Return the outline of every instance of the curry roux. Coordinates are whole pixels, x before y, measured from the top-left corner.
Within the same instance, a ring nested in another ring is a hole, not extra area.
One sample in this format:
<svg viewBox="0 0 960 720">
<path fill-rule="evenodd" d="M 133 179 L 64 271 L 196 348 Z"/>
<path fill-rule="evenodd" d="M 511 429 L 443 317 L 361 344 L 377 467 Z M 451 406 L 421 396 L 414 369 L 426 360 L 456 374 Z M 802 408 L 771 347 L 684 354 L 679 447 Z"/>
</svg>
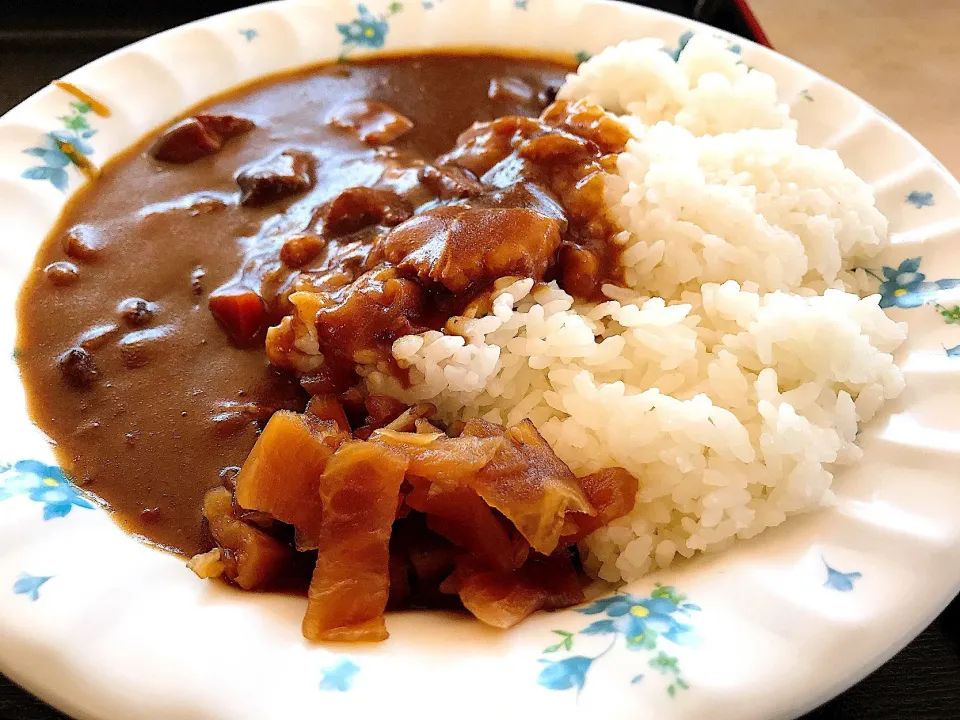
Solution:
<svg viewBox="0 0 960 720">
<path fill-rule="evenodd" d="M 39 254 L 19 299 L 19 361 L 33 418 L 55 443 L 59 461 L 80 487 L 104 501 L 124 528 L 158 545 L 189 555 L 209 547 L 202 536 L 201 509 L 204 493 L 242 466 L 266 420 L 279 409 L 302 411 L 309 397 L 284 356 L 282 323 L 264 352 L 265 331 L 291 314 L 289 295 L 307 279 L 321 289 L 338 273 L 351 281 L 374 266 L 436 296 L 432 318 L 417 316 L 409 328 L 437 327 L 456 309 L 450 298 L 475 297 L 486 277 L 470 253 L 478 230 L 467 229 L 454 259 L 439 270 L 409 249 L 429 245 L 415 225 L 397 225 L 415 214 L 452 236 L 476 208 L 512 208 L 507 229 L 545 237 L 541 245 L 508 249 L 498 256 L 506 269 L 535 261 L 572 294 L 589 297 L 616 274 L 608 229 L 593 222 L 599 195 L 581 192 L 589 177 L 554 170 L 548 156 L 593 149 L 587 162 L 597 164 L 602 144 L 577 137 L 577 122 L 559 103 L 547 109 L 569 67 L 547 59 L 442 52 L 412 56 L 384 57 L 306 70 L 228 94 L 105 166 L 99 179 L 77 194 Z M 329 356 L 362 352 L 363 323 L 333 310 L 325 350 Z M 372 233 L 397 226 L 371 260 Z M 519 155 L 502 145 L 520 136 L 533 139 Z M 540 138 L 552 113 L 565 129 Z M 321 208 L 324 231 L 316 230 Z"/>
</svg>

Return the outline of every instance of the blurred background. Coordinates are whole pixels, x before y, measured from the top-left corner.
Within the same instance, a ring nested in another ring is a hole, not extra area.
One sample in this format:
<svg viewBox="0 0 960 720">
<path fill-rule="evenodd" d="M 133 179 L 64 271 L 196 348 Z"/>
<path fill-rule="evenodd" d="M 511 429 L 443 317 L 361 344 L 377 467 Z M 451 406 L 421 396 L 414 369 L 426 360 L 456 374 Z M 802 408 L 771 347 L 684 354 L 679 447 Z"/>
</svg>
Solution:
<svg viewBox="0 0 960 720">
<path fill-rule="evenodd" d="M 957 40 L 957 31 L 960 27 L 960 2 L 951 0 L 747 0 L 774 48 L 844 85 L 874 105 L 917 138 L 956 176 L 960 175 L 960 45 Z M 960 702 L 958 698 L 956 716 L 960 718 Z"/>
<path fill-rule="evenodd" d="M 695 19 L 761 42 L 769 42 L 775 49 L 838 81 L 880 109 L 926 145 L 954 175 L 960 175 L 960 47 L 960 0 L 645 0 L 639 3 Z M 154 3 L 111 0 L 0 0 L 0 114 L 57 77 L 106 53 L 164 29 L 198 18 L 255 3 L 224 0 L 163 0 Z M 863 682 L 809 715 L 803 720 L 960 720 L 960 601 L 955 601 L 921 636 Z M 65 717 L 29 696 L 0 675 L 0 720 L 61 720 Z"/>
</svg>

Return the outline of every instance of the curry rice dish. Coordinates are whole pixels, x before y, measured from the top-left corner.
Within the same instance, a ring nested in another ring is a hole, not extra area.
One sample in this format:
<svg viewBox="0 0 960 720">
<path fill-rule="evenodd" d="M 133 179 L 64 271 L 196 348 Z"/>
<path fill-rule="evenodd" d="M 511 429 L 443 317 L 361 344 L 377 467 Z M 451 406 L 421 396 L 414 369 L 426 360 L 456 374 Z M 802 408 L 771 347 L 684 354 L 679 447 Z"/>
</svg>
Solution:
<svg viewBox="0 0 960 720">
<path fill-rule="evenodd" d="M 79 486 L 103 502 L 128 532 L 190 558 L 188 565 L 201 578 L 220 578 L 244 589 L 307 588 L 304 635 L 311 640 L 383 640 L 386 608 L 463 607 L 488 625 L 506 629 L 533 612 L 581 603 L 587 575 L 618 582 L 781 522 L 786 515 L 828 501 L 831 464 L 856 459 L 855 428 L 903 385 L 890 355 L 903 331 L 856 294 L 848 259 L 878 252 L 886 227 L 863 183 L 838 162 L 796 144 L 792 121 L 758 79 L 712 38 L 695 38 L 677 61 L 649 41 L 623 44 L 576 68 L 548 58 L 448 51 L 367 59 L 284 75 L 222 96 L 151 136 L 112 163 L 73 200 L 39 255 L 19 301 L 20 361 L 32 416 L 54 441 L 59 461 Z M 779 197 L 817 214 L 804 192 L 843 193 L 833 227 L 763 207 L 773 172 L 788 175 L 799 157 L 814 169 L 810 189 L 791 179 Z M 727 191 L 753 183 L 753 199 L 716 216 L 718 191 L 697 194 L 681 156 Z M 653 103 L 613 79 L 652 69 L 678 97 Z M 730 98 L 696 96 L 712 72 L 734 93 L 759 95 L 741 115 L 715 111 Z M 865 342 L 872 351 L 864 366 L 842 378 L 817 358 Z M 785 159 L 784 166 L 750 167 L 759 150 L 750 143 Z M 804 344 L 812 332 L 827 341 L 820 350 Z"/>
</svg>

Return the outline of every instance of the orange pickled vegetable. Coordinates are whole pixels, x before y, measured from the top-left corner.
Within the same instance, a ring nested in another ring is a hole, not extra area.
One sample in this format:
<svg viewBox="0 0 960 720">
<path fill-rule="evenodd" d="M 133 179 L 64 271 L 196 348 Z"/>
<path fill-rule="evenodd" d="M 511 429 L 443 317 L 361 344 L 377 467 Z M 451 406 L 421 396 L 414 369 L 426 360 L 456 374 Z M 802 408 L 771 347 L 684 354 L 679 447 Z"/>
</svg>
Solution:
<svg viewBox="0 0 960 720">
<path fill-rule="evenodd" d="M 264 532 L 234 517 L 231 494 L 226 488 L 216 487 L 207 492 L 203 501 L 203 513 L 208 523 L 211 534 L 223 552 L 220 558 L 224 565 L 223 575 L 245 590 L 258 589 L 266 586 L 288 567 L 292 558 L 291 549 Z"/>
<path fill-rule="evenodd" d="M 351 441 L 343 444 L 328 462 L 319 483 L 319 494 L 324 508 L 318 541 L 318 559 L 309 590 L 307 611 L 303 623 L 303 634 L 308 640 L 327 640 L 378 641 L 388 637 L 383 616 L 389 595 L 389 544 L 401 486 L 407 466 L 406 458 L 382 445 L 359 441 Z"/>
<path fill-rule="evenodd" d="M 421 477 L 430 481 L 450 484 L 462 482 L 489 463 L 504 444 L 503 437 L 479 437 L 465 436 L 450 438 L 441 433 L 421 433 L 399 432 L 383 429 L 373 433 L 371 441 L 384 445 L 406 456 L 409 461 L 409 471 L 411 475 Z"/>
<path fill-rule="evenodd" d="M 572 533 L 564 533 L 562 541 L 570 543 L 578 542 L 593 532 L 630 512 L 634 506 L 638 489 L 638 480 L 623 468 L 607 468 L 579 479 L 580 484 L 586 496 L 597 512 L 593 516 L 581 513 L 570 513 L 567 517 L 567 522 L 572 522 L 575 529 Z"/>
<path fill-rule="evenodd" d="M 371 432 L 385 426 L 398 418 L 408 408 L 405 404 L 391 397 L 382 395 L 369 395 L 364 400 L 364 404 L 368 413 L 363 426 Z"/>
<path fill-rule="evenodd" d="M 441 581 L 453 572 L 455 559 L 461 551 L 447 540 L 427 528 L 425 516 L 418 513 L 394 524 L 391 540 L 391 557 L 398 555 L 406 559 L 409 572 L 407 579 L 411 593 L 411 604 L 432 607 L 442 604 L 448 604 L 449 600 L 439 595 L 438 588 Z M 391 598 L 394 598 L 394 588 L 391 584 Z"/>
<path fill-rule="evenodd" d="M 236 479 L 236 497 L 238 505 L 245 509 L 266 512 L 278 520 L 295 526 L 306 539 L 317 537 L 320 531 L 322 508 L 318 489 L 321 475 L 338 445 L 348 437 L 329 421 L 314 420 L 309 416 L 286 411 L 278 411 L 271 417 L 246 460 Z"/>
<path fill-rule="evenodd" d="M 311 415 L 321 420 L 325 420 L 334 422 L 340 431 L 349 433 L 351 429 L 343 407 L 337 396 L 329 394 L 313 396 L 306 407 L 306 413 Z"/>
<path fill-rule="evenodd" d="M 430 533 L 425 533 L 420 537 L 418 542 L 412 543 L 409 552 L 410 563 L 420 586 L 418 589 L 423 592 L 425 586 L 435 588 L 446 575 L 453 569 L 456 556 L 458 552 L 457 548 L 437 535 Z"/>
<path fill-rule="evenodd" d="M 427 528 L 446 538 L 456 545 L 469 551 L 486 564 L 501 570 L 510 570 L 514 568 L 515 551 L 506 527 L 494 515 L 490 508 L 472 489 L 463 486 L 421 483 L 407 495 L 406 502 L 410 507 L 425 514 L 427 519 Z"/>
<path fill-rule="evenodd" d="M 453 583 L 466 609 L 486 624 L 503 629 L 512 627 L 531 614 L 542 609 L 555 609 L 572 606 L 584 600 L 583 592 L 568 553 L 561 551 L 550 556 L 532 556 L 521 569 L 505 572 L 487 569 L 470 557 L 459 557 Z"/>
<path fill-rule="evenodd" d="M 525 419 L 510 429 L 482 420 L 472 420 L 467 422 L 460 437 L 493 438 L 505 438 L 503 446 L 493 459 L 465 481 L 471 487 L 491 506 L 498 510 L 511 521 L 536 551 L 548 555 L 556 549 L 562 532 L 566 513 L 577 512 L 591 516 L 596 513 L 569 467 L 561 461 L 529 420 Z"/>
</svg>

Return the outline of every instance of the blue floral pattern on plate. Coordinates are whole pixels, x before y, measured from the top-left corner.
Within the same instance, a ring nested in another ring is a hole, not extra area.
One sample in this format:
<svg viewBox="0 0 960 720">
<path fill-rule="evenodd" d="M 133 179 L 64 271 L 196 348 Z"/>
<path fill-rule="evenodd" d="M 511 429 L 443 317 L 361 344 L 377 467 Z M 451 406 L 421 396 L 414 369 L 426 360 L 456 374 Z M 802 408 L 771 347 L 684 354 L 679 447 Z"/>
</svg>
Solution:
<svg viewBox="0 0 960 720">
<path fill-rule="evenodd" d="M 30 500 L 43 504 L 43 517 L 44 521 L 67 516 L 74 507 L 92 509 L 93 505 L 78 492 L 58 467 L 33 460 L 21 460 L 10 466 L 0 466 L 0 501 L 19 495 L 26 495 Z"/>
<path fill-rule="evenodd" d="M 322 677 L 318 687 L 324 691 L 346 692 L 350 689 L 355 677 L 360 672 L 360 667 L 349 659 L 344 658 L 339 660 L 336 664 L 322 671 Z"/>
<path fill-rule="evenodd" d="M 678 60 L 680 55 L 683 51 L 689 42 L 695 35 L 695 31 L 686 31 L 679 36 L 676 47 L 665 46 L 662 50 L 671 56 L 674 61 Z M 736 43 L 732 43 L 727 41 L 727 49 L 731 52 L 737 55 L 742 55 L 742 46 Z"/>
<path fill-rule="evenodd" d="M 364 4 L 357 4 L 357 17 L 347 23 L 338 23 L 336 27 L 341 36 L 342 48 L 339 59 L 344 60 L 351 51 L 357 48 L 365 48 L 378 49 L 384 46 L 389 29 L 389 19 L 403 10 L 402 2 L 394 2 L 389 5 L 386 14 L 378 16 L 373 14 Z"/>
<path fill-rule="evenodd" d="M 928 191 L 921 191 L 913 190 L 906 196 L 905 201 L 916 208 L 921 209 L 935 205 L 935 199 L 933 193 Z"/>
<path fill-rule="evenodd" d="M 246 28 L 242 29 L 239 29 L 238 32 L 247 42 L 251 42 L 260 35 L 257 30 L 252 28 Z"/>
<path fill-rule="evenodd" d="M 960 325 L 960 304 L 944 305 L 940 301 L 944 296 L 944 292 L 956 288 L 960 288 L 960 279 L 948 278 L 931 281 L 919 270 L 923 259 L 919 256 L 902 260 L 897 267 L 883 266 L 879 273 L 871 269 L 861 268 L 868 275 L 879 281 L 880 307 L 889 308 L 911 309 L 927 305 L 932 305 L 947 325 Z M 945 354 L 951 358 L 960 357 L 960 345 L 949 347 L 943 346 Z"/>
<path fill-rule="evenodd" d="M 92 110 L 91 105 L 79 100 L 70 103 L 70 112 L 58 118 L 64 128 L 46 133 L 39 145 L 25 149 L 24 153 L 40 160 L 40 164 L 32 166 L 23 171 L 21 177 L 31 180 L 49 181 L 58 190 L 65 191 L 69 185 L 69 177 L 66 170 L 70 165 L 81 167 L 83 160 L 93 153 L 94 149 L 88 141 L 98 131 L 90 126 L 87 116 Z"/>
<path fill-rule="evenodd" d="M 823 587 L 842 592 L 851 592 L 854 588 L 854 582 L 862 577 L 861 572 L 851 572 L 847 573 L 839 571 L 829 565 L 824 558 L 823 562 L 827 572 L 827 577 Z"/>
<path fill-rule="evenodd" d="M 695 33 L 692 31 L 687 31 L 679 36 L 677 46 L 673 48 L 666 46 L 662 49 L 676 61 L 689 42 L 693 37 Z"/>
<path fill-rule="evenodd" d="M 686 602 L 686 597 L 671 587 L 657 584 L 649 596 L 618 594 L 597 600 L 576 612 L 587 615 L 606 615 L 574 633 L 563 630 L 553 630 L 561 641 L 544 649 L 543 654 L 547 655 L 563 651 L 572 652 L 577 636 L 611 635 L 611 642 L 598 655 L 573 655 L 558 661 L 542 657 L 540 662 L 545 664 L 537 679 L 538 684 L 550 690 L 576 689 L 578 694 L 586 684 L 588 673 L 595 663 L 614 649 L 619 639 L 623 638 L 625 649 L 632 651 L 656 652 L 647 665 L 668 678 L 667 693 L 672 697 L 679 691 L 689 687 L 681 674 L 678 658 L 664 651 L 660 646 L 661 641 L 667 641 L 677 646 L 691 646 L 699 644 L 700 639 L 693 626 L 684 621 L 693 613 L 701 610 L 700 606 Z M 637 674 L 630 682 L 637 683 L 643 680 L 644 674 Z"/>
<path fill-rule="evenodd" d="M 960 286 L 960 279 L 943 279 L 935 281 L 929 281 L 924 273 L 920 272 L 921 257 L 905 258 L 897 267 L 883 266 L 880 275 L 870 269 L 864 271 L 881 282 L 878 291 L 881 296 L 880 307 L 885 308 L 895 307 L 905 309 L 914 308 L 929 304 L 935 304 L 941 291 Z"/>
<path fill-rule="evenodd" d="M 25 573 L 21 573 L 13 585 L 13 593 L 17 595 L 23 595 L 33 602 L 39 600 L 39 592 L 41 587 L 53 577 L 51 576 L 35 576 Z"/>
</svg>

